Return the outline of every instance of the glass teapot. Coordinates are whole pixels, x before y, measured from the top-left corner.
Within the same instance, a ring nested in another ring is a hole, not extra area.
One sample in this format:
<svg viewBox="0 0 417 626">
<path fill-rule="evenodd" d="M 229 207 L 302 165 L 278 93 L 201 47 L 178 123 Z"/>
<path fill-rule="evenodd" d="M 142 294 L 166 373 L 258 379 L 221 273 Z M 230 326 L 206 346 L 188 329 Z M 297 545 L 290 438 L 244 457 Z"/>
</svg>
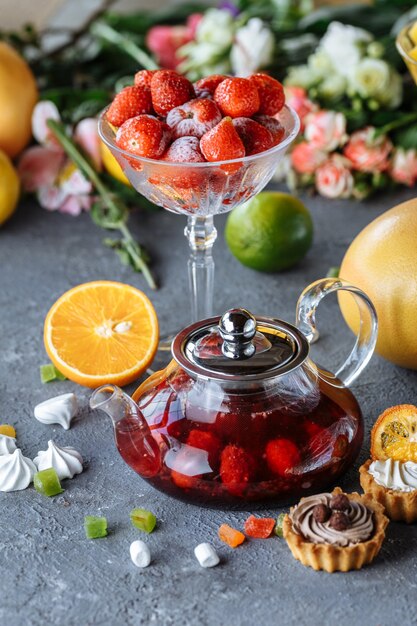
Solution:
<svg viewBox="0 0 417 626">
<path fill-rule="evenodd" d="M 155 373 L 136 390 L 132 399 L 114 385 L 105 385 L 94 392 L 90 401 L 91 408 L 104 410 L 113 420 L 116 445 L 123 459 L 140 475 L 161 491 L 181 499 L 205 505 L 239 506 L 247 502 L 275 499 L 289 501 L 313 491 L 320 491 L 339 477 L 357 458 L 363 439 L 363 419 L 357 402 L 348 387 L 368 364 L 376 343 L 377 319 L 374 307 L 364 292 L 340 279 L 323 279 L 305 288 L 297 304 L 296 326 L 277 319 L 254 316 L 244 309 L 232 309 L 222 316 L 204 320 L 187 327 L 177 335 L 172 344 L 173 361 L 163 370 Z M 316 308 L 324 295 L 345 289 L 356 299 L 361 320 L 360 330 L 352 352 L 335 374 L 318 367 L 309 357 L 309 343 L 318 336 L 315 321 Z"/>
</svg>

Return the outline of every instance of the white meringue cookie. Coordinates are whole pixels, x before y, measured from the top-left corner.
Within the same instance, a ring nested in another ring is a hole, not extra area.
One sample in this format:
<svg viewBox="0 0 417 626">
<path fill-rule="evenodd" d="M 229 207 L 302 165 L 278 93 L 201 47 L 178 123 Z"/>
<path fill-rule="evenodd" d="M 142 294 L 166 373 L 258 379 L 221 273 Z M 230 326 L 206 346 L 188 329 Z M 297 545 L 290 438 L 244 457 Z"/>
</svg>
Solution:
<svg viewBox="0 0 417 626">
<path fill-rule="evenodd" d="M 34 410 L 35 418 L 43 424 L 59 424 L 67 431 L 70 427 L 71 421 L 78 411 L 78 404 L 77 399 L 74 393 L 69 393 L 54 397 L 37 405 Z"/>
<path fill-rule="evenodd" d="M 11 454 L 17 449 L 16 442 L 15 438 L 5 435 L 0 435 L 0 456 L 2 455 Z"/>
<path fill-rule="evenodd" d="M 48 440 L 48 449 L 45 451 L 39 451 L 37 456 L 35 457 L 34 462 L 40 472 L 41 471 L 50 468 L 54 468 L 60 480 L 67 478 L 72 478 L 76 474 L 83 472 L 83 459 L 79 452 L 71 447 L 60 447 L 52 440 Z"/>
<path fill-rule="evenodd" d="M 36 473 L 36 467 L 32 460 L 26 457 L 24 457 L 20 449 L 16 449 L 12 454 L 7 454 L 0 456 L 0 491 L 8 492 L 26 489 L 32 481 L 35 473 Z"/>
</svg>

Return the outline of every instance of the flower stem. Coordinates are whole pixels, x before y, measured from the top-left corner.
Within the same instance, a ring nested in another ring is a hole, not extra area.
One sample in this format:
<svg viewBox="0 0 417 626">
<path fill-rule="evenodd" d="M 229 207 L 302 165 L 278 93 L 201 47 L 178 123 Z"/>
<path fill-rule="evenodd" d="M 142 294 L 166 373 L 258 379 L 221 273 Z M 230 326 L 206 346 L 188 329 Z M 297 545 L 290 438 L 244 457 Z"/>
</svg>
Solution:
<svg viewBox="0 0 417 626">
<path fill-rule="evenodd" d="M 153 289 L 157 288 L 154 278 L 148 266 L 141 253 L 142 251 L 140 246 L 132 236 L 126 222 L 128 211 L 126 207 L 121 205 L 120 201 L 116 200 L 114 196 L 100 178 L 98 174 L 73 141 L 66 135 L 64 125 L 54 120 L 48 120 L 48 126 L 53 132 L 62 147 L 68 156 L 82 172 L 91 182 L 101 197 L 110 214 L 118 217 L 114 219 L 105 220 L 101 221 L 101 225 L 105 228 L 113 230 L 117 230 L 122 234 L 124 246 L 130 257 L 135 270 L 142 272 L 149 286 Z"/>
<path fill-rule="evenodd" d="M 382 135 L 384 135 L 388 133 L 408 125 L 412 122 L 417 121 L 417 113 L 411 113 L 404 115 L 400 118 L 393 121 L 375 130 L 374 137 L 377 138 Z"/>
<path fill-rule="evenodd" d="M 143 50 L 132 41 L 125 36 L 121 34 L 104 22 L 96 22 L 91 27 L 90 31 L 93 35 L 117 46 L 134 59 L 145 69 L 150 70 L 156 70 L 160 68 L 153 59 Z"/>
</svg>

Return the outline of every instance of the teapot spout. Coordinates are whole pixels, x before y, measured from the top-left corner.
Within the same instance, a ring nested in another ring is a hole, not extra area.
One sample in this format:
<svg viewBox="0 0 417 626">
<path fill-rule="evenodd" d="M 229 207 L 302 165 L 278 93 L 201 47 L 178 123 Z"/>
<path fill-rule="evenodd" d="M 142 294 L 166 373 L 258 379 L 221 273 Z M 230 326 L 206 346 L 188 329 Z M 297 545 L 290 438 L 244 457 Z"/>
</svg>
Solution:
<svg viewBox="0 0 417 626">
<path fill-rule="evenodd" d="M 89 404 L 92 410 L 103 410 L 111 419 L 115 428 L 117 423 L 128 416 L 133 417 L 139 417 L 139 410 L 135 402 L 117 386 L 112 384 L 106 384 L 96 389 L 90 398 Z"/>
<path fill-rule="evenodd" d="M 113 425 L 116 445 L 120 454 L 127 464 L 139 474 L 148 478 L 158 474 L 161 467 L 161 453 L 158 443 L 154 438 L 146 421 L 136 403 L 116 385 L 106 384 L 95 390 L 90 399 L 90 407 L 94 410 L 101 410 L 111 418 Z"/>
</svg>

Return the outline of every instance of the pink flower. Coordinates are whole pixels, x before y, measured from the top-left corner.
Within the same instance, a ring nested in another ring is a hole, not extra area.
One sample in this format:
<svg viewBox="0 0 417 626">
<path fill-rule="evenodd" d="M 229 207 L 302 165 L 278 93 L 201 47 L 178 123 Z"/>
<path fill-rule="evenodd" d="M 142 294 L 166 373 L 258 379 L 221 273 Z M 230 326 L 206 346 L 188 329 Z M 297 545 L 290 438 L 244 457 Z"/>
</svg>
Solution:
<svg viewBox="0 0 417 626">
<path fill-rule="evenodd" d="M 399 183 L 412 187 L 417 182 L 417 151 L 413 149 L 404 150 L 403 148 L 397 148 L 394 153 L 390 167 L 390 174 L 393 180 Z"/>
<path fill-rule="evenodd" d="M 91 159 L 94 166 L 97 171 L 101 171 L 102 167 L 101 151 L 100 150 L 101 141 L 97 129 L 97 120 L 94 118 L 85 118 L 78 123 L 74 131 L 74 139 L 77 143 Z"/>
<path fill-rule="evenodd" d="M 305 127 L 305 119 L 308 114 L 317 110 L 317 106 L 308 98 L 306 90 L 300 87 L 293 86 L 285 87 L 286 103 L 296 111 L 300 119 L 301 125 L 301 132 L 303 132 Z"/>
<path fill-rule="evenodd" d="M 194 39 L 197 27 L 202 18 L 202 14 L 191 14 L 188 19 L 186 25 L 180 26 L 154 26 L 148 32 L 146 38 L 146 44 L 149 49 L 154 55 L 160 66 L 169 69 L 176 69 L 182 59 L 177 56 L 177 50 Z"/>
<path fill-rule="evenodd" d="M 55 104 L 51 101 L 40 101 L 34 107 L 32 115 L 32 133 L 35 139 L 43 146 L 58 152 L 63 152 L 62 148 L 47 124 L 48 120 L 54 120 L 59 122 L 61 120 L 59 112 Z"/>
<path fill-rule="evenodd" d="M 353 169 L 363 172 L 373 173 L 385 171 L 389 166 L 389 155 L 393 147 L 392 143 L 386 136 L 382 136 L 375 139 L 374 136 L 375 129 L 372 127 L 368 127 L 352 134 L 344 149 L 345 156 L 351 161 Z"/>
<path fill-rule="evenodd" d="M 18 168 L 18 173 L 21 180 L 23 189 L 28 192 L 32 192 L 38 190 L 39 188 L 52 185 L 57 177 L 62 166 L 65 160 L 64 154 L 58 153 L 54 150 L 40 146 L 33 146 L 24 151 L 19 161 Z"/>
<path fill-rule="evenodd" d="M 327 111 L 324 110 L 310 113 L 306 118 L 305 135 L 306 140 L 310 142 L 315 148 L 330 152 L 344 144 L 347 138 L 346 131 L 346 120 L 344 114 L 331 111 Z"/>
<path fill-rule="evenodd" d="M 310 143 L 303 141 L 295 146 L 291 153 L 291 159 L 294 169 L 301 174 L 313 174 L 316 170 L 327 158 L 327 154 L 323 151 L 317 149 Z"/>
<path fill-rule="evenodd" d="M 354 180 L 350 168 L 349 160 L 338 154 L 332 154 L 330 158 L 317 169 L 315 177 L 316 188 L 321 195 L 328 198 L 346 198 L 351 196 L 354 184 Z"/>
<path fill-rule="evenodd" d="M 60 115 L 54 104 L 48 101 L 43 101 L 36 105 L 32 119 L 32 124 L 34 135 L 42 145 L 29 148 L 22 155 L 18 165 L 18 170 L 24 189 L 29 192 L 35 192 L 42 207 L 52 211 L 56 210 L 73 215 L 78 215 L 83 210 L 89 210 L 93 201 L 92 193 L 93 187 L 91 183 L 65 154 L 57 140 L 49 129 L 47 123 L 50 118 L 60 122 Z M 86 118 L 77 125 L 74 131 L 74 139 L 89 157 L 97 170 L 101 170 L 100 141 L 97 130 L 97 123 L 95 119 Z"/>
</svg>

